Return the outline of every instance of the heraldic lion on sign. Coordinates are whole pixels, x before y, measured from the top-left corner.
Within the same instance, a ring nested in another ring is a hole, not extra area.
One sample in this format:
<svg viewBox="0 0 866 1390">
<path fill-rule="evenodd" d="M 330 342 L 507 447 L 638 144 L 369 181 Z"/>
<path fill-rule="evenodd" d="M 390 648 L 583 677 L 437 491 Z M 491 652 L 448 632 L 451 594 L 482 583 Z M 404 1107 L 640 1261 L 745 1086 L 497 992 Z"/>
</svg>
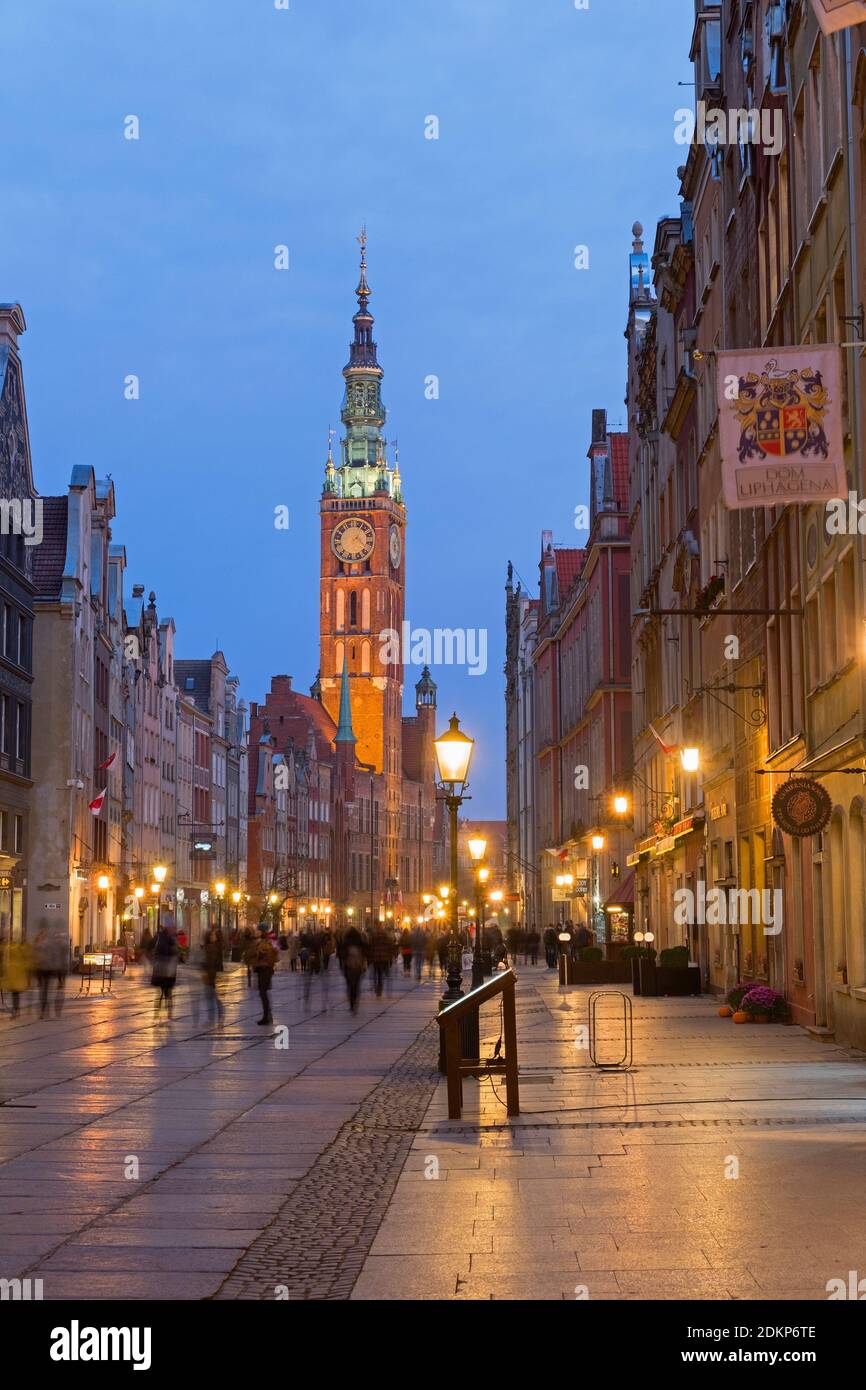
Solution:
<svg viewBox="0 0 866 1390">
<path fill-rule="evenodd" d="M 824 427 L 824 419 L 830 400 L 820 372 L 808 367 L 774 376 L 777 363 L 773 358 L 760 374 L 750 372 L 740 377 L 735 408 L 741 432 L 738 449 L 739 463 L 745 463 L 756 457 L 761 460 L 771 457 L 786 460 L 796 457 L 828 458 L 829 446 Z"/>
</svg>

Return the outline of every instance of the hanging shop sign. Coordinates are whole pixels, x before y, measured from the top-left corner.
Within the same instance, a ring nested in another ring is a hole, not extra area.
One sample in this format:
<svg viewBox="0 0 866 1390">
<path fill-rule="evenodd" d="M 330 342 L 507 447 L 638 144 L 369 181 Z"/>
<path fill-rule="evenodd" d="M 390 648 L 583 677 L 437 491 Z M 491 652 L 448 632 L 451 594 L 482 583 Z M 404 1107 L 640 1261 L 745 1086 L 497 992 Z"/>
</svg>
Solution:
<svg viewBox="0 0 866 1390">
<path fill-rule="evenodd" d="M 812 0 L 813 10 L 823 33 L 827 35 L 866 21 L 866 4 L 861 0 Z"/>
<path fill-rule="evenodd" d="M 831 798 L 825 788 L 815 778 L 795 777 L 782 784 L 774 794 L 772 802 L 772 814 L 774 822 L 784 833 L 797 837 L 809 837 L 823 831 L 829 822 L 832 810 Z"/>
<path fill-rule="evenodd" d="M 724 497 L 728 509 L 816 502 L 847 497 L 842 410 L 842 357 L 840 348 L 832 345 L 806 346 L 727 351 L 718 355 L 718 397 Z"/>
</svg>

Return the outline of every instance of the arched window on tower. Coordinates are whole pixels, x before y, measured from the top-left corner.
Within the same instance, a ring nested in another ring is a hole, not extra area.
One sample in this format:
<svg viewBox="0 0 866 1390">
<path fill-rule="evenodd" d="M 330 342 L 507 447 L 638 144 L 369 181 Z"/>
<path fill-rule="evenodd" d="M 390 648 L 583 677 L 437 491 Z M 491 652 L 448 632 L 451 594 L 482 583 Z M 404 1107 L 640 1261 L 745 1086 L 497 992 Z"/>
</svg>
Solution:
<svg viewBox="0 0 866 1390">
<path fill-rule="evenodd" d="M 361 667 L 362 674 L 370 674 L 371 645 L 369 641 L 364 641 L 362 644 Z"/>
<path fill-rule="evenodd" d="M 339 631 L 344 629 L 345 625 L 345 595 L 343 589 L 338 589 L 336 596 L 336 629 Z"/>
<path fill-rule="evenodd" d="M 337 674 L 341 672 L 344 664 L 345 644 L 341 641 L 337 641 L 335 645 L 335 666 Z"/>
<path fill-rule="evenodd" d="M 357 592 L 353 590 L 350 594 L 349 603 L 349 625 L 353 628 L 357 627 Z"/>
<path fill-rule="evenodd" d="M 362 621 L 361 625 L 363 630 L 369 631 L 370 627 L 370 593 L 369 589 L 365 589 L 362 594 Z"/>
</svg>

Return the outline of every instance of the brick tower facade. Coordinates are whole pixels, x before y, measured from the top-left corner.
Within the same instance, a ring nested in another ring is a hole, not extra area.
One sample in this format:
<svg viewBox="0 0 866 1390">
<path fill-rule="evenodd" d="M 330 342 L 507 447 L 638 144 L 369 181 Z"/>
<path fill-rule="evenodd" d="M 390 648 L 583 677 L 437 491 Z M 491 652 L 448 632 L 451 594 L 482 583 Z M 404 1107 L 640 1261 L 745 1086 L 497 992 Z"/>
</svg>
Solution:
<svg viewBox="0 0 866 1390">
<path fill-rule="evenodd" d="M 339 724 L 342 674 L 347 670 L 357 762 L 382 776 L 385 783 L 384 876 L 398 879 L 402 768 L 402 662 L 393 660 L 396 645 L 390 634 L 401 635 L 404 612 L 406 512 L 402 497 L 399 464 L 389 465 L 383 431 L 386 415 L 381 396 L 382 372 L 373 340 L 366 267 L 366 234 L 362 230 L 360 279 L 356 292 L 358 298 L 349 361 L 343 372 L 345 383 L 341 417 L 345 430 L 337 466 L 329 449 L 321 500 L 320 669 L 321 701 L 335 723 Z"/>
</svg>

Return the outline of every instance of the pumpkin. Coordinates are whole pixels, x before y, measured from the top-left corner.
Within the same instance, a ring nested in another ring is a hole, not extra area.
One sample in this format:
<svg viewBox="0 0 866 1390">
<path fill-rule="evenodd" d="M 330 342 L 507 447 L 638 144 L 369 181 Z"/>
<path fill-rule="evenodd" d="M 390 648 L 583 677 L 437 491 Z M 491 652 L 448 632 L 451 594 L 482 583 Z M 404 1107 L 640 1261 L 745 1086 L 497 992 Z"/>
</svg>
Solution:
<svg viewBox="0 0 866 1390">
<path fill-rule="evenodd" d="M 727 1005 L 723 1005 L 718 1010 L 718 1016 L 725 1018 L 732 1017 L 733 1011 L 731 1007 Z"/>
<path fill-rule="evenodd" d="M 734 1024 L 741 1024 L 749 1022 L 749 1015 L 740 1009 L 732 1014 Z"/>
</svg>

